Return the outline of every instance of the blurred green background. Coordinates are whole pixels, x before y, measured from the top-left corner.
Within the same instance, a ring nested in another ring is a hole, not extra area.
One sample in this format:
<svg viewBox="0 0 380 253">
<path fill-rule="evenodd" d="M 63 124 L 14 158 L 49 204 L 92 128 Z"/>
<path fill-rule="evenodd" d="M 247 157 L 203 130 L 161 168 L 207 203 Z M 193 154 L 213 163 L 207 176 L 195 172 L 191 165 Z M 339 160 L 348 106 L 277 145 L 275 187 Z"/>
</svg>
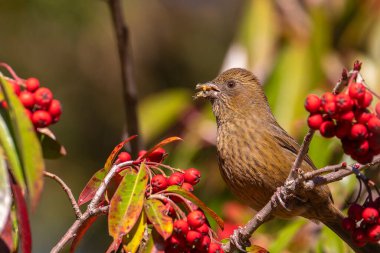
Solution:
<svg viewBox="0 0 380 253">
<path fill-rule="evenodd" d="M 197 167 L 203 172 L 203 179 L 195 191 L 197 195 L 220 214 L 231 215 L 223 203 L 234 199 L 225 187 L 218 171 L 214 144 L 216 127 L 209 104 L 192 100 L 193 90 L 196 83 L 212 79 L 222 70 L 232 67 L 245 67 L 256 73 L 263 83 L 274 113 L 281 125 L 300 141 L 306 130 L 306 113 L 302 106 L 306 95 L 311 92 L 319 94 L 332 88 L 339 77 L 343 67 L 351 67 L 355 58 L 363 61 L 363 75 L 369 85 L 379 92 L 380 42 L 380 1 L 334 0 L 275 1 L 259 0 L 208 0 L 156 0 L 125 0 L 123 5 L 131 36 L 135 76 L 138 84 L 139 112 L 144 143 L 148 148 L 162 138 L 177 135 L 184 139 L 183 143 L 169 146 L 168 164 L 182 168 Z M 47 169 L 59 175 L 70 185 L 77 197 L 91 175 L 102 166 L 110 151 L 123 138 L 125 126 L 120 73 L 115 39 L 107 4 L 100 0 L 16 0 L 10 1 L 0 0 L 0 60 L 11 65 L 22 78 L 37 77 L 63 102 L 64 112 L 60 122 L 51 128 L 68 151 L 67 156 L 59 160 L 47 161 Z M 273 221 L 261 228 L 254 236 L 254 242 L 274 252 L 347 252 L 346 248 L 325 228 L 319 238 L 319 226 L 300 220 L 294 221 Z M 40 205 L 32 215 L 33 239 L 33 252 L 48 252 L 76 218 L 64 193 L 56 183 L 47 179 Z M 309 152 L 318 167 L 345 159 L 337 140 L 324 140 L 317 135 Z M 77 252 L 104 252 L 111 240 L 106 231 L 105 219 L 100 219 L 85 237 Z M 336 204 L 344 207 L 356 183 L 352 177 L 331 186 Z M 242 207 L 239 212 L 244 213 L 236 223 L 244 222 L 252 212 Z"/>
</svg>

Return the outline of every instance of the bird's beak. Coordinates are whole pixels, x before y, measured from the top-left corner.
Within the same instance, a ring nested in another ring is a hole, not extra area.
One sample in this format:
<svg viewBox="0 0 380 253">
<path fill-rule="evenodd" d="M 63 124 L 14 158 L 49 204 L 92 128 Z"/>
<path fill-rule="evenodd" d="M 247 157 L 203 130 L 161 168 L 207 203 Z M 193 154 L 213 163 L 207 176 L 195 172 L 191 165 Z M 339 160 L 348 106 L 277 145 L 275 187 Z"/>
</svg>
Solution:
<svg viewBox="0 0 380 253">
<path fill-rule="evenodd" d="M 206 98 L 213 99 L 217 98 L 218 94 L 220 91 L 220 90 L 217 85 L 216 85 L 212 83 L 206 83 L 204 84 L 197 84 L 195 89 L 196 89 L 197 92 L 194 97 L 195 99 L 202 98 Z"/>
</svg>

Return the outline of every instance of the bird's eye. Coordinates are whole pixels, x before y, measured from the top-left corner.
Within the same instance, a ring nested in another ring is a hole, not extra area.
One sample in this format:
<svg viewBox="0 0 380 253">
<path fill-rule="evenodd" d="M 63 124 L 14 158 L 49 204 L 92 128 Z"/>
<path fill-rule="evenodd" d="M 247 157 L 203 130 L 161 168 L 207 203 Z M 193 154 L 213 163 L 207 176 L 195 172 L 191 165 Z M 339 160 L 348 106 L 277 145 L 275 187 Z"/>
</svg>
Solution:
<svg viewBox="0 0 380 253">
<path fill-rule="evenodd" d="M 230 81 L 226 81 L 228 82 L 226 83 L 228 88 L 234 88 L 236 86 L 236 82 L 232 80 L 228 80 Z"/>
</svg>

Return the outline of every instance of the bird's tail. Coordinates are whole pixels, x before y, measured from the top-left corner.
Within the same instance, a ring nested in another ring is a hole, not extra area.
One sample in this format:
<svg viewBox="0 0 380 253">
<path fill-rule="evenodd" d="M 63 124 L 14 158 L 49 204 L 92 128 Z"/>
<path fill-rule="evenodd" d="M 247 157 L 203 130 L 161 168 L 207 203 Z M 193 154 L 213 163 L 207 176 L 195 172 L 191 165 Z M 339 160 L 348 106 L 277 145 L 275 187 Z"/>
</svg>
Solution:
<svg viewBox="0 0 380 253">
<path fill-rule="evenodd" d="M 332 205 L 333 209 L 333 212 L 335 216 L 334 219 L 329 219 L 326 221 L 321 221 L 328 227 L 342 239 L 356 252 L 359 253 L 373 253 L 380 252 L 380 244 L 378 243 L 369 243 L 362 247 L 358 247 L 353 241 L 351 238 L 351 234 L 347 231 L 343 229 L 342 225 L 342 220 L 344 217 L 343 213 Z"/>
</svg>

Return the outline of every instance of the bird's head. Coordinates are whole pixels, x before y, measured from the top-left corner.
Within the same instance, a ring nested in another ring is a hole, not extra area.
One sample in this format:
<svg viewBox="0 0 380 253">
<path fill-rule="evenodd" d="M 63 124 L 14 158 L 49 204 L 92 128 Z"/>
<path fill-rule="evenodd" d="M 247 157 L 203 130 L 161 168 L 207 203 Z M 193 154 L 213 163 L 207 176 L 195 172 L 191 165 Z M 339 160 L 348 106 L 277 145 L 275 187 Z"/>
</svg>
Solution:
<svg viewBox="0 0 380 253">
<path fill-rule="evenodd" d="M 261 108 L 265 110 L 269 109 L 267 101 L 262 88 L 257 78 L 254 74 L 247 70 L 239 68 L 233 68 L 222 73 L 213 80 L 203 84 L 196 85 L 197 92 L 194 98 L 205 98 L 211 101 L 213 108 L 214 115 L 221 120 L 227 120 L 240 115 L 246 116 L 245 115 L 253 113 Z"/>
</svg>

